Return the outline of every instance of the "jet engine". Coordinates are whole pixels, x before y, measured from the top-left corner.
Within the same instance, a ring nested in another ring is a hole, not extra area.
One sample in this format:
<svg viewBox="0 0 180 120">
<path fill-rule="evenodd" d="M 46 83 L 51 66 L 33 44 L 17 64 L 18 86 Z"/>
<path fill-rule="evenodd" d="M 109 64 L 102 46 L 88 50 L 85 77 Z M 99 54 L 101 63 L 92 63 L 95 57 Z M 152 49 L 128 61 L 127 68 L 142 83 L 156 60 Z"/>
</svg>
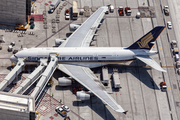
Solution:
<svg viewBox="0 0 180 120">
<path fill-rule="evenodd" d="M 58 46 L 62 44 L 65 40 L 66 39 L 58 38 L 60 39 L 55 39 L 55 45 Z"/>
<path fill-rule="evenodd" d="M 62 78 L 58 78 L 59 87 L 60 86 L 70 86 L 72 84 L 72 80 L 66 77 L 60 77 Z"/>
<path fill-rule="evenodd" d="M 90 94 L 88 94 L 83 91 L 79 91 L 77 92 L 76 93 L 77 99 L 84 100 L 89 100 L 90 98 Z"/>
<path fill-rule="evenodd" d="M 71 31 L 75 31 L 77 28 L 81 26 L 81 24 L 70 24 L 69 27 L 70 32 Z"/>
</svg>

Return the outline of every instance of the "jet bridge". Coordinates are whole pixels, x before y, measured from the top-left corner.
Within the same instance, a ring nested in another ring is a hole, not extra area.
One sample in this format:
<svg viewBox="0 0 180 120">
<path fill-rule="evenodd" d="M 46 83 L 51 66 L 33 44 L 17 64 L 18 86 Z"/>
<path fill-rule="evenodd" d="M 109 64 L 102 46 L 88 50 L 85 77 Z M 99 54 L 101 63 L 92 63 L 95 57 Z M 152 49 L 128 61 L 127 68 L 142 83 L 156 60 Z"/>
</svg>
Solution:
<svg viewBox="0 0 180 120">
<path fill-rule="evenodd" d="M 13 93 L 18 94 L 22 94 L 23 91 L 29 87 L 27 86 L 30 86 L 32 84 L 40 77 L 44 70 L 47 65 L 47 59 L 40 59 L 40 65 L 29 75 L 26 79 Z"/>
<path fill-rule="evenodd" d="M 37 84 L 34 90 L 31 95 L 33 97 L 35 97 L 36 101 L 43 90 L 50 78 L 54 72 L 57 66 L 58 60 L 56 56 L 56 54 L 50 54 L 51 60 L 44 72 L 42 74 L 41 78 Z"/>
<path fill-rule="evenodd" d="M 2 91 L 16 78 L 17 80 L 18 76 L 18 75 L 21 71 L 22 72 L 24 64 L 25 66 L 24 58 L 18 58 L 18 62 L 14 68 L 12 70 L 4 79 L 0 84 L 0 91 Z"/>
</svg>

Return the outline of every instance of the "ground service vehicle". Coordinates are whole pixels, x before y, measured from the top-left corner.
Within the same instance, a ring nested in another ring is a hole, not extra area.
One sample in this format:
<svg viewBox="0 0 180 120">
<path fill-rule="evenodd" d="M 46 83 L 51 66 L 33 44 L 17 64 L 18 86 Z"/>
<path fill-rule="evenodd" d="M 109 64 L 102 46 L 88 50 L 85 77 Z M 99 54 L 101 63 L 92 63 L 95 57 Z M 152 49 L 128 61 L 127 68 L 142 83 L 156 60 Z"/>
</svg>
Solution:
<svg viewBox="0 0 180 120">
<path fill-rule="evenodd" d="M 119 6 L 119 14 L 120 16 L 124 16 L 124 11 L 122 6 Z"/>
<path fill-rule="evenodd" d="M 103 83 L 107 85 L 108 85 L 109 82 L 108 69 L 104 67 L 102 67 L 102 71 Z"/>
<path fill-rule="evenodd" d="M 172 29 L 172 25 L 170 21 L 167 22 L 168 29 Z"/>
<path fill-rule="evenodd" d="M 49 12 L 53 13 L 56 8 L 59 4 L 61 0 L 53 0 L 50 5 L 49 10 Z"/>
<path fill-rule="evenodd" d="M 67 112 L 71 111 L 69 110 L 71 109 L 67 106 L 63 105 L 60 107 Z"/>
<path fill-rule="evenodd" d="M 67 114 L 65 111 L 65 109 L 64 111 L 61 107 L 57 107 L 55 110 L 55 111 L 64 117 L 68 115 Z"/>
<path fill-rule="evenodd" d="M 110 5 L 110 12 L 112 12 L 113 14 L 114 10 L 114 6 Z"/>
<path fill-rule="evenodd" d="M 66 9 L 65 14 L 65 19 L 68 20 L 70 19 L 70 13 L 69 9 Z"/>
<path fill-rule="evenodd" d="M 138 12 L 137 11 L 136 18 L 140 18 L 141 16 L 140 12 Z"/>
<path fill-rule="evenodd" d="M 161 82 L 160 85 L 161 91 L 166 91 L 167 89 L 167 87 L 165 82 Z"/>
<path fill-rule="evenodd" d="M 33 24 L 34 24 L 34 17 L 31 17 L 30 20 L 30 25 Z"/>
<path fill-rule="evenodd" d="M 14 29 L 17 30 L 27 30 L 27 26 L 21 25 L 16 26 Z"/>
<path fill-rule="evenodd" d="M 131 14 L 131 8 L 130 7 L 126 7 L 125 10 L 127 16 L 130 16 Z"/>
<path fill-rule="evenodd" d="M 168 6 L 164 6 L 164 11 L 165 15 L 169 16 L 169 7 Z"/>
<path fill-rule="evenodd" d="M 72 18 L 73 20 L 77 20 L 78 16 L 78 12 L 77 1 L 73 1 L 73 5 L 72 14 Z"/>
<path fill-rule="evenodd" d="M 113 87 L 116 88 L 120 88 L 120 81 L 118 73 L 118 70 L 116 69 L 114 69 L 114 72 L 112 76 L 113 80 Z"/>
<path fill-rule="evenodd" d="M 177 41 L 176 40 L 172 40 L 171 45 L 172 50 L 173 49 L 177 47 Z"/>
</svg>

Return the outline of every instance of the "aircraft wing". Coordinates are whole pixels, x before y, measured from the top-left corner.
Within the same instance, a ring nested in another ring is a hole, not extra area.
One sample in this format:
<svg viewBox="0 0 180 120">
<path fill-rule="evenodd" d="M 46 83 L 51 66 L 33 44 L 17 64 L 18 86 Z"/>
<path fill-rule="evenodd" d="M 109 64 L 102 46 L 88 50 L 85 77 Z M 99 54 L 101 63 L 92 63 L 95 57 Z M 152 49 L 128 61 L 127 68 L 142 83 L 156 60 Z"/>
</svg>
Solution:
<svg viewBox="0 0 180 120">
<path fill-rule="evenodd" d="M 59 47 L 89 47 L 91 41 L 97 29 L 97 28 L 99 25 L 105 13 L 108 9 L 108 7 L 106 6 L 102 7 L 101 7 L 92 14 L 78 29 L 74 32 L 73 32 L 69 38 L 67 38 L 67 40 L 62 43 Z"/>
<path fill-rule="evenodd" d="M 126 110 L 125 112 L 122 107 L 119 105 L 117 103 L 106 91 L 105 87 L 102 84 L 89 68 L 85 67 L 70 65 L 62 64 L 58 64 L 58 69 L 70 76 L 78 82 L 89 90 L 95 95 L 108 105 L 114 110 L 117 112 L 122 112 L 126 114 Z"/>
<path fill-rule="evenodd" d="M 136 58 L 142 61 L 153 68 L 159 71 L 166 72 L 157 62 L 150 57 L 148 56 L 135 56 Z"/>
</svg>

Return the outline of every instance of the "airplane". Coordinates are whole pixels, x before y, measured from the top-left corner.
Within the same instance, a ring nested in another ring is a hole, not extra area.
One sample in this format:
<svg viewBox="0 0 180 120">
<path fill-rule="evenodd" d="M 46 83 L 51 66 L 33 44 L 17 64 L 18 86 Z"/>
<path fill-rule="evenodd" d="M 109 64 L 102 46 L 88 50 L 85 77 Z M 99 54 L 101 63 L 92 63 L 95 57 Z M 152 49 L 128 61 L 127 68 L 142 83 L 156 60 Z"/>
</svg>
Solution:
<svg viewBox="0 0 180 120">
<path fill-rule="evenodd" d="M 105 6 L 101 7 L 88 18 L 85 22 L 78 26 L 74 25 L 76 29 L 64 42 L 57 47 L 48 47 L 23 49 L 10 57 L 10 61 L 17 63 L 19 58 L 25 58 L 26 62 L 31 64 L 35 62 L 38 63 L 42 58 L 50 60 L 50 54 L 55 53 L 58 60 L 58 69 L 71 77 L 82 85 L 114 110 L 117 112 L 120 112 L 126 114 L 126 111 L 110 96 L 106 89 L 91 70 L 90 68 L 98 67 L 110 64 L 132 61 L 138 59 L 155 69 L 159 71 L 167 72 L 159 65 L 149 56 L 157 54 L 157 52 L 151 50 L 154 45 L 156 40 L 161 33 L 165 27 L 163 26 L 157 26 L 130 46 L 128 47 L 89 47 L 95 32 L 99 29 L 98 26 L 101 25 L 101 21 L 109 7 Z M 77 95 L 81 99 L 85 99 L 86 93 L 82 92 L 78 92 Z"/>
</svg>

